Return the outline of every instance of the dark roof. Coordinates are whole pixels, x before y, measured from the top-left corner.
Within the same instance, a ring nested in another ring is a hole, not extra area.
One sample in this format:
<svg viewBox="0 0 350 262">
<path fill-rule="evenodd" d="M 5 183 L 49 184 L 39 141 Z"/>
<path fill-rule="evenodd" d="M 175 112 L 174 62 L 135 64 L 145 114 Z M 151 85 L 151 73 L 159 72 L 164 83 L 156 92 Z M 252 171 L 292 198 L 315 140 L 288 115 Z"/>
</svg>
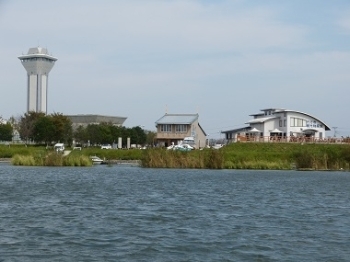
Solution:
<svg viewBox="0 0 350 262">
<path fill-rule="evenodd" d="M 67 117 L 71 120 L 73 124 L 91 124 L 107 122 L 105 123 L 111 123 L 115 125 L 123 125 L 123 124 L 127 118 L 126 117 L 114 116 L 95 115 L 93 114 L 81 114 L 77 115 L 67 115 Z"/>
<path fill-rule="evenodd" d="M 251 130 L 251 126 L 245 126 L 247 127 L 243 127 L 235 129 L 234 129 L 223 131 L 220 132 L 222 133 L 235 133 L 244 131 L 248 131 Z"/>
</svg>

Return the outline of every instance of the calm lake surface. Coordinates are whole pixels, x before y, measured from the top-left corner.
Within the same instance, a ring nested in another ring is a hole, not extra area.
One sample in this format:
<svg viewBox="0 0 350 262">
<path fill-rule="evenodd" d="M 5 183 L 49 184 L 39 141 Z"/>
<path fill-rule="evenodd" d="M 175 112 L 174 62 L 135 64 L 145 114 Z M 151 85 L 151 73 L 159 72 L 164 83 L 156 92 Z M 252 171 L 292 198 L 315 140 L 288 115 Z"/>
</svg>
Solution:
<svg viewBox="0 0 350 262">
<path fill-rule="evenodd" d="M 207 170 L 147 169 L 117 165 L 83 168 L 16 167 L 8 164 L 0 164 L 0 261 L 294 261 L 350 261 L 350 172 L 253 171 L 243 170 Z"/>
</svg>

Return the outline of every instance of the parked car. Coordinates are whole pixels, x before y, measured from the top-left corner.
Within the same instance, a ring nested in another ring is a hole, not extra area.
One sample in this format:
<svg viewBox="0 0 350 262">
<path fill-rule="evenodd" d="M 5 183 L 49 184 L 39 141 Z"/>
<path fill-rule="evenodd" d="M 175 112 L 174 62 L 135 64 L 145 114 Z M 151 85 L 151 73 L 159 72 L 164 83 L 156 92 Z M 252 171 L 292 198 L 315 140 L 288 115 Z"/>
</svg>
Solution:
<svg viewBox="0 0 350 262">
<path fill-rule="evenodd" d="M 105 145 L 101 145 L 101 149 L 112 149 L 112 146 L 109 144 L 103 144 Z"/>
<path fill-rule="evenodd" d="M 54 150 L 57 152 L 62 152 L 66 149 L 65 148 L 63 143 L 56 143 L 54 146 Z"/>
</svg>

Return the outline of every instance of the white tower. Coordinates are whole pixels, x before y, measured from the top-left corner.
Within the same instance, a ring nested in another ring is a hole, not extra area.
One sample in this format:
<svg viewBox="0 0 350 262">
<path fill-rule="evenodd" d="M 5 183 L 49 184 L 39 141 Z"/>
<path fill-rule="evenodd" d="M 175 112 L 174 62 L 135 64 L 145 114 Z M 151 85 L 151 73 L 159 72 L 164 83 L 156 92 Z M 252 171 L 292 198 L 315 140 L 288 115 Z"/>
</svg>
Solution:
<svg viewBox="0 0 350 262">
<path fill-rule="evenodd" d="M 27 55 L 23 55 L 18 57 L 21 61 L 23 65 L 27 72 L 27 112 L 31 111 L 47 113 L 47 97 L 48 79 L 48 75 L 54 64 L 57 58 L 49 55 L 46 48 L 37 47 L 33 48 L 30 48 Z"/>
</svg>

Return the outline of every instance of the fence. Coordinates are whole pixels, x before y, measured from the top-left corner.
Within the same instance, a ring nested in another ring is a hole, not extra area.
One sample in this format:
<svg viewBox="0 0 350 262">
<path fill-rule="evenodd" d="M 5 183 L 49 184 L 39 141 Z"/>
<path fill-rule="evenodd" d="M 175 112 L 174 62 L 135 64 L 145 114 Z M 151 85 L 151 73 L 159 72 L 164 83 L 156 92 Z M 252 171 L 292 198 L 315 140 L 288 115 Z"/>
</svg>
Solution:
<svg viewBox="0 0 350 262">
<path fill-rule="evenodd" d="M 277 143 L 281 142 L 286 143 L 329 143 L 346 144 L 344 143 L 350 144 L 350 138 L 342 138 L 344 137 L 338 138 L 327 138 L 321 139 L 313 137 L 299 136 L 237 136 L 237 140 L 232 139 L 228 141 L 231 142 L 258 142 L 273 143 Z"/>
</svg>

